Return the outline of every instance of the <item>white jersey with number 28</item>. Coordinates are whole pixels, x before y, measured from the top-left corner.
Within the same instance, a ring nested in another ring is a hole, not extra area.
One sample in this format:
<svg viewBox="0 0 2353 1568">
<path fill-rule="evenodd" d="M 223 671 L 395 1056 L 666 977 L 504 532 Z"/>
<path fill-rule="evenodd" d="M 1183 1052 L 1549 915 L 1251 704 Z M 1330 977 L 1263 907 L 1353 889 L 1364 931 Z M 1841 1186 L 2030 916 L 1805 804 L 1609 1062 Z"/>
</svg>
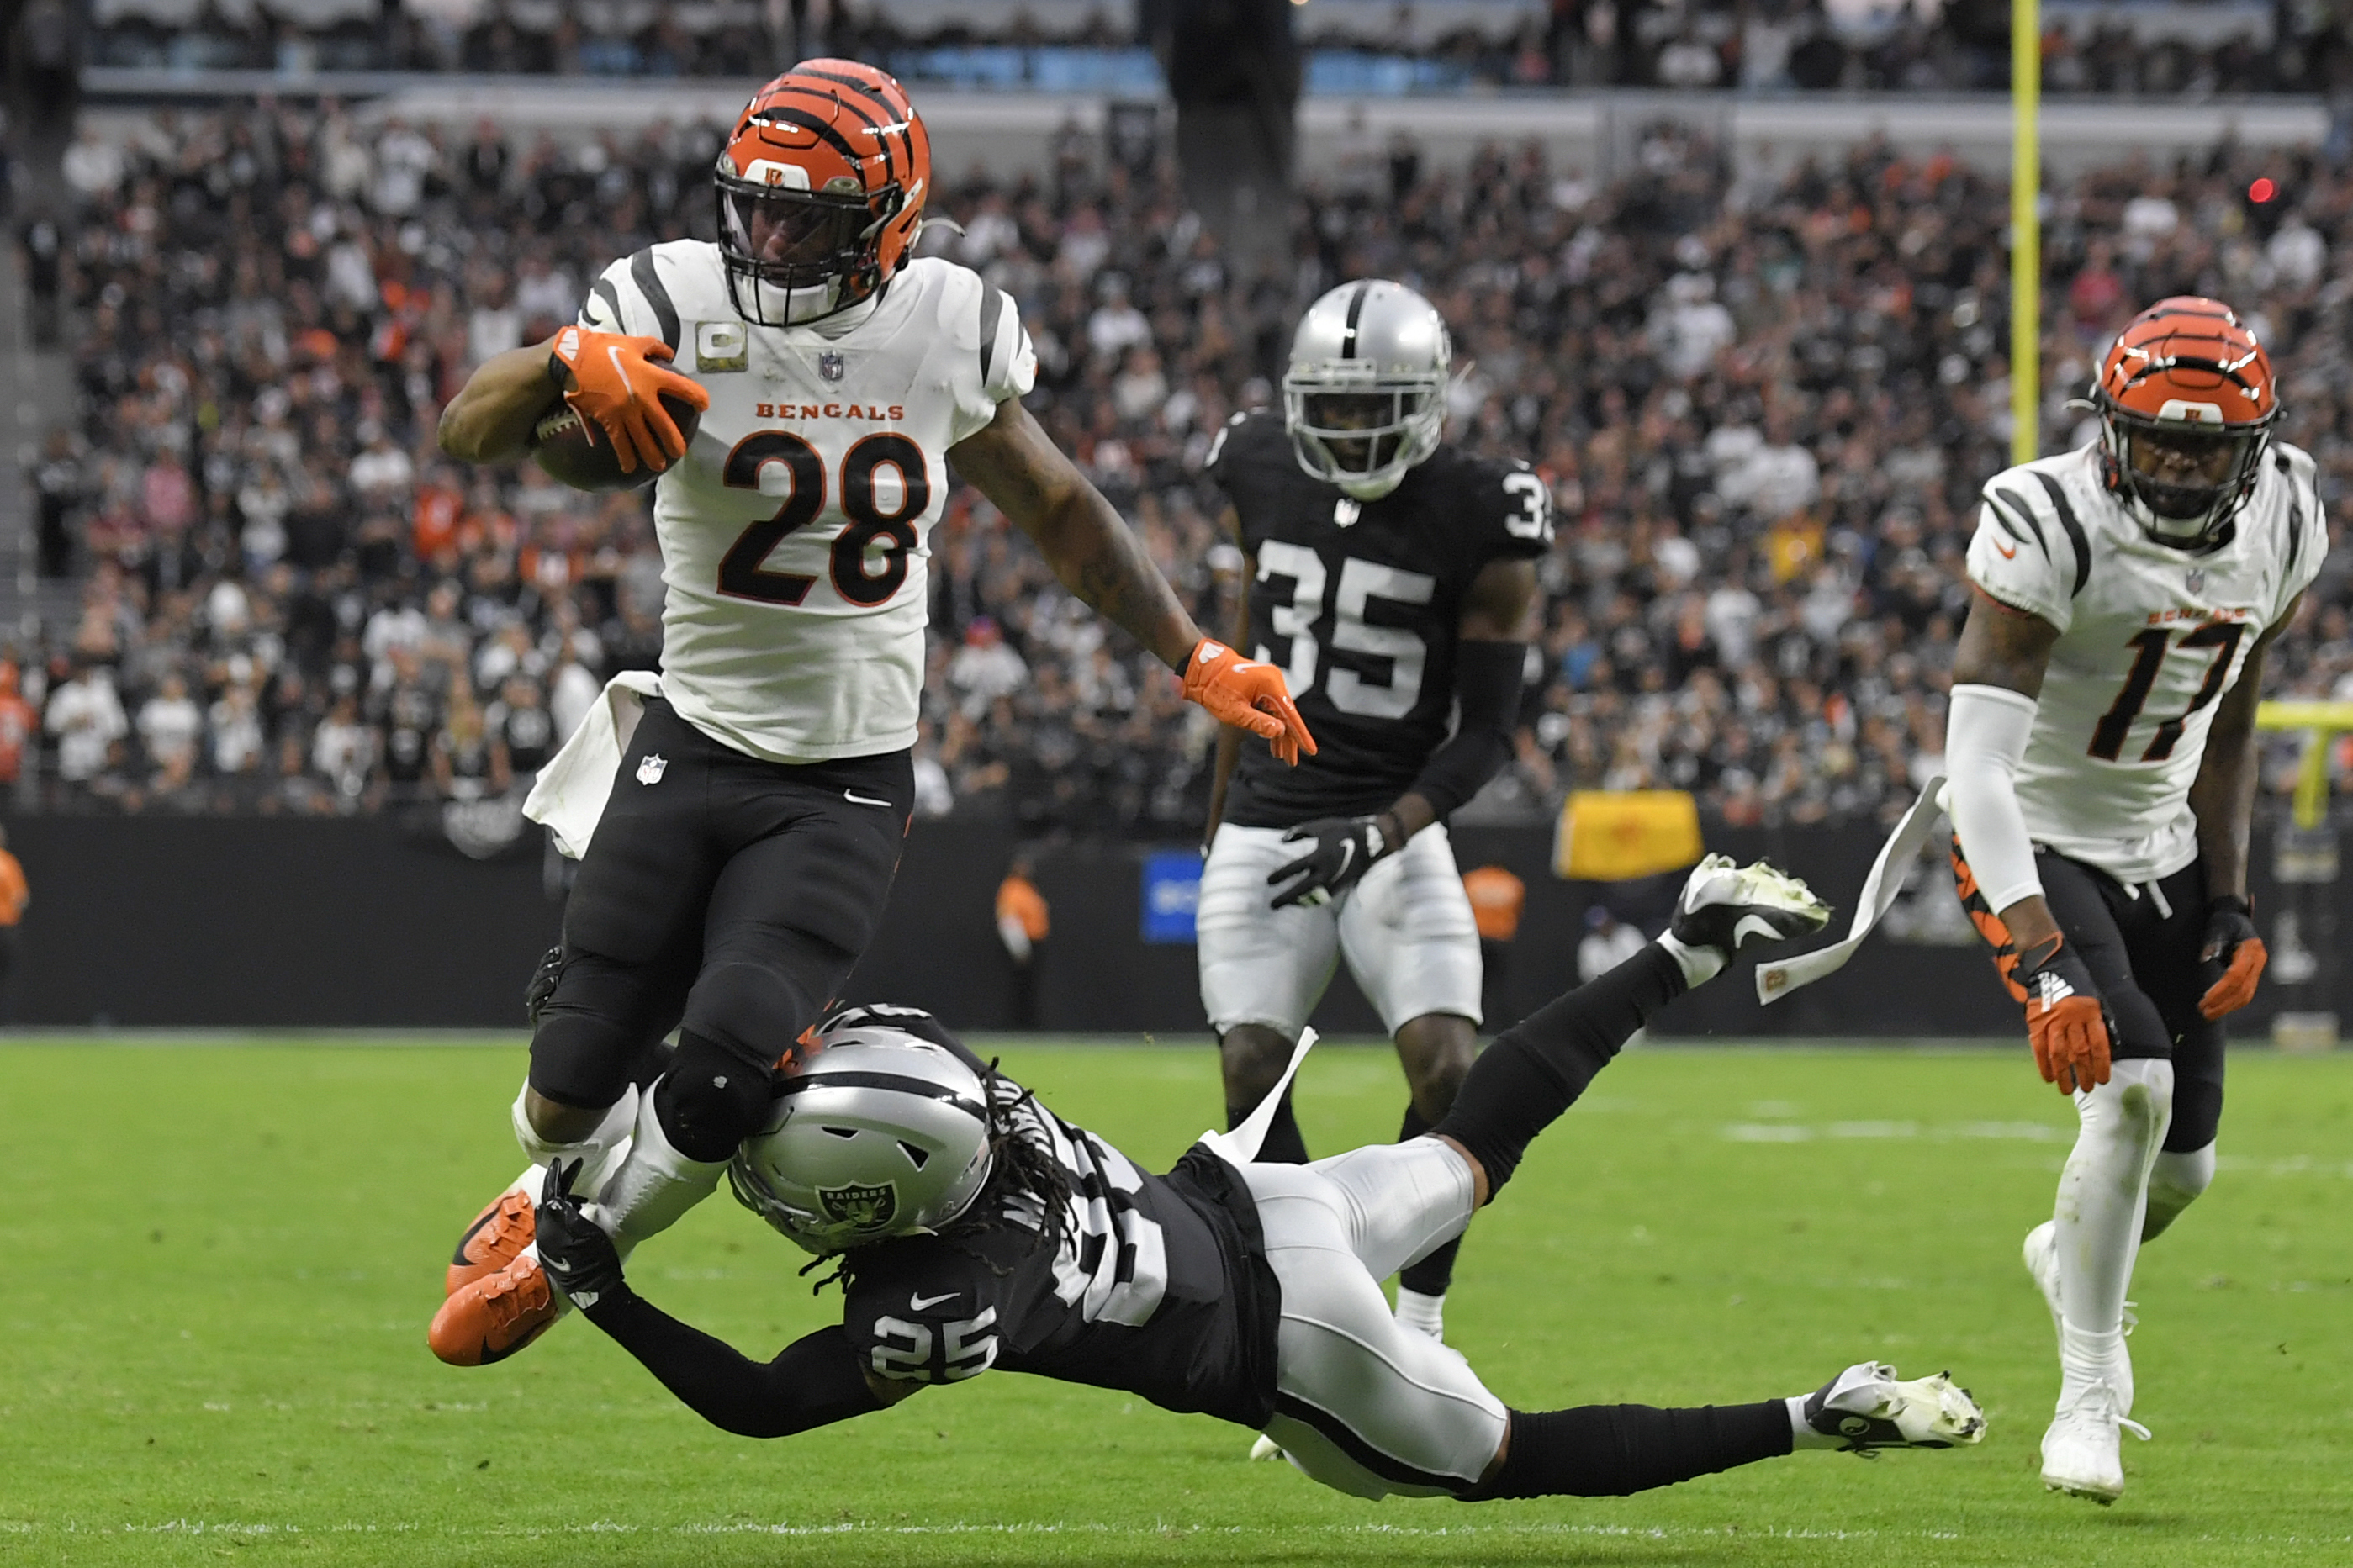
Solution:
<svg viewBox="0 0 2353 1568">
<path fill-rule="evenodd" d="M 2016 788 L 2031 838 L 2133 885 L 2180 871 L 2197 858 L 2196 821 L 2188 800 L 2219 700 L 2237 683 L 2251 651 L 2316 574 L 2329 544 L 2309 456 L 2295 447 L 2275 443 L 2263 457 L 2260 479 L 2225 545 L 2200 554 L 2155 543 L 2102 485 L 2096 446 L 2007 469 L 1989 482 L 1967 560 L 1971 582 L 1998 602 L 2039 617 L 2058 628 Z"/>
<path fill-rule="evenodd" d="M 653 508 L 665 578 L 663 695 L 684 719 L 724 743 L 765 760 L 796 764 L 903 750 L 915 741 L 927 616 L 928 536 L 948 496 L 947 450 L 988 425 L 1002 402 L 1031 389 L 1036 358 L 1011 299 L 968 269 L 939 259 L 917 259 L 895 276 L 878 303 L 811 326 L 770 329 L 747 322 L 733 310 L 717 247 L 683 239 L 658 245 L 609 265 L 582 305 L 581 325 L 663 339 L 676 351 L 672 368 L 701 384 L 712 398 L 687 454 L 658 479 Z"/>
</svg>

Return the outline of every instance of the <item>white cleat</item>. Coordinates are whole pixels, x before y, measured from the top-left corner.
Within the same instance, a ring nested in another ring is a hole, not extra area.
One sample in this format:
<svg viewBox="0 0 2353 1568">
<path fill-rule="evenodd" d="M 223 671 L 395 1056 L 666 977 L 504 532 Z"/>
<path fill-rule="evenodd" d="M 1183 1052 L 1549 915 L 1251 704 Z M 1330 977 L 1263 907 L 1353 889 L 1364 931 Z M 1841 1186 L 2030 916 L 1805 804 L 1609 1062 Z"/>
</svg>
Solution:
<svg viewBox="0 0 2353 1568">
<path fill-rule="evenodd" d="M 2126 1488 L 2120 1455 L 2120 1432 L 2129 1430 L 2144 1442 L 2150 1438 L 2148 1429 L 2123 1415 L 2119 1394 L 2111 1383 L 2103 1379 L 2087 1385 L 2071 1400 L 2062 1405 L 2042 1440 L 2042 1479 L 2047 1489 L 2090 1499 L 2105 1506 L 2114 1503 Z"/>
<path fill-rule="evenodd" d="M 1778 942 L 1820 930 L 1828 922 L 1831 910 L 1802 882 L 1763 861 L 1739 868 L 1728 856 L 1710 855 L 1694 868 L 1678 900 L 1669 927 L 1677 941 L 1693 947 L 1709 946 L 1730 955 L 1752 941 Z"/>
<path fill-rule="evenodd" d="M 1261 1434 L 1256 1439 L 1249 1454 L 1249 1459 L 1252 1462 L 1280 1460 L 1287 1458 L 1284 1449 L 1270 1436 Z"/>
<path fill-rule="evenodd" d="M 1887 1363 L 1865 1363 L 1851 1366 L 1805 1401 L 1805 1420 L 1816 1432 L 1842 1440 L 1845 1449 L 1868 1455 L 1885 1447 L 1942 1448 L 1978 1444 L 1986 1427 L 1985 1416 L 1968 1391 L 1954 1384 L 1948 1373 L 1910 1381 L 1899 1380 L 1895 1368 Z"/>
</svg>

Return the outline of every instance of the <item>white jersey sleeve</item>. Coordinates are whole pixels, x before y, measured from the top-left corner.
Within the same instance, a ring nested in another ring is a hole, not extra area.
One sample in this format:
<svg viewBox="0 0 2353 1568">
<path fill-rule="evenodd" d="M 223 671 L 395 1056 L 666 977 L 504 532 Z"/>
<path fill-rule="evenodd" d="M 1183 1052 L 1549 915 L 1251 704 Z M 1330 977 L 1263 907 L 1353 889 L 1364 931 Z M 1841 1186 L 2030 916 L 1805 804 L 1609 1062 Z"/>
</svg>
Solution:
<svg viewBox="0 0 2353 1568">
<path fill-rule="evenodd" d="M 957 442 L 988 426 L 1006 399 L 1026 396 L 1034 386 L 1037 364 L 1036 353 L 1015 301 L 1002 289 L 967 272 L 955 281 L 978 288 L 977 309 L 970 318 L 971 345 L 979 374 L 969 384 L 961 376 L 950 443 Z"/>
<path fill-rule="evenodd" d="M 681 344 L 681 319 L 669 285 L 659 268 L 657 248 L 649 247 L 610 263 L 595 281 L 580 310 L 577 325 L 596 331 L 659 338 L 675 352 Z"/>
<path fill-rule="evenodd" d="M 2275 629 L 2285 617 L 2295 599 L 2317 576 L 2329 547 L 2326 512 L 2317 492 L 2316 463 L 2302 448 L 2280 442 L 2268 456 L 2278 474 L 2286 481 L 2287 506 L 2275 510 L 2273 521 L 2280 534 L 2275 547 L 2281 565 L 2279 595 L 2266 625 Z"/>
<path fill-rule="evenodd" d="M 2021 468 L 2003 471 L 1985 487 L 1978 527 L 1967 552 L 1967 570 L 1972 584 L 2000 604 L 2042 619 L 2063 634 L 2073 622 L 2074 600 L 2089 574 L 2089 546 L 2064 487 L 2037 469 Z"/>
</svg>

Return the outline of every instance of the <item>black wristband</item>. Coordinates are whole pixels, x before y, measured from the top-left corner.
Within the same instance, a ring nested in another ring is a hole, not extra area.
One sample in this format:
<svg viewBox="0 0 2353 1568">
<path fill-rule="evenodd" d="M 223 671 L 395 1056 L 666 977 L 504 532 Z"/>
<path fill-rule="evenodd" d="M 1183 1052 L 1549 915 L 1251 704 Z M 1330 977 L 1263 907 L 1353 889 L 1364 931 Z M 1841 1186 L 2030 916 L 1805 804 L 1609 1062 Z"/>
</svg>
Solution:
<svg viewBox="0 0 2353 1568">
<path fill-rule="evenodd" d="M 2253 910 L 2251 898 L 2238 895 L 2220 895 L 2209 899 L 2207 905 L 2207 911 L 2209 915 L 2226 909 L 2251 919 Z"/>
</svg>

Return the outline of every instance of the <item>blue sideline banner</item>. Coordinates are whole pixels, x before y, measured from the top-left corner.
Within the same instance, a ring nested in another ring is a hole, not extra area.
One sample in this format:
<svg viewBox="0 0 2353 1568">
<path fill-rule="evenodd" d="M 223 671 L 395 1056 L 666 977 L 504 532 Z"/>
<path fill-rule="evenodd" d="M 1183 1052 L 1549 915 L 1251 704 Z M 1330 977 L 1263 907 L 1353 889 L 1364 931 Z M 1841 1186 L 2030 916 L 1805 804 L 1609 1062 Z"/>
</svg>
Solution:
<svg viewBox="0 0 2353 1568">
<path fill-rule="evenodd" d="M 1192 944 L 1196 940 L 1195 919 L 1198 902 L 1203 858 L 1198 850 L 1187 849 L 1150 853 L 1144 861 L 1141 887 L 1141 936 L 1144 942 L 1155 944 Z"/>
</svg>

